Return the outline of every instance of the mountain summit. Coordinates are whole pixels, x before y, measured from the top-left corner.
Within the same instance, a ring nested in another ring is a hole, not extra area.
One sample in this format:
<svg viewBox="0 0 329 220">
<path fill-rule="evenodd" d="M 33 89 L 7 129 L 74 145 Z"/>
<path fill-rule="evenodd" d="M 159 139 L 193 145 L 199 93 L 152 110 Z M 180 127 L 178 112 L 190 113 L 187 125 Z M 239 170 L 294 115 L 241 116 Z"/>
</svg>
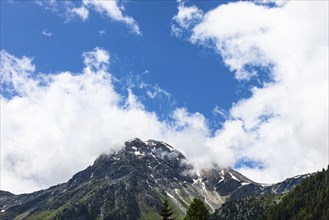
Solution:
<svg viewBox="0 0 329 220">
<path fill-rule="evenodd" d="M 227 200 L 233 200 L 253 195 L 284 192 L 289 190 L 302 180 L 304 176 L 288 179 L 284 182 L 269 186 L 255 183 L 231 168 L 215 168 L 203 171 L 199 174 L 195 174 L 191 165 L 187 163 L 185 156 L 167 143 L 153 140 L 143 141 L 139 139 L 134 139 L 126 142 L 121 150 L 112 154 L 102 154 L 95 161 L 93 165 L 74 175 L 68 182 L 54 186 L 48 189 L 35 192 L 30 194 L 14 195 L 8 192 L 1 191 L 0 204 L 0 219 L 57 219 L 71 219 L 75 218 L 86 219 L 161 219 L 158 214 L 161 209 L 163 200 L 167 199 L 175 214 L 179 218 L 185 214 L 186 209 L 195 196 L 204 200 L 210 211 L 213 211 Z"/>
</svg>

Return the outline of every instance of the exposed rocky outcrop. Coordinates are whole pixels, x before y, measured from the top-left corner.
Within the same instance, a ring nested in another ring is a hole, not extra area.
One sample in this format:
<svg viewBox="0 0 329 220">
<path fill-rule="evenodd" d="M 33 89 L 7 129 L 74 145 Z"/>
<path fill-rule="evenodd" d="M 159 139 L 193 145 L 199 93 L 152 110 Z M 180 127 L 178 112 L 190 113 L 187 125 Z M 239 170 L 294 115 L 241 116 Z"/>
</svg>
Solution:
<svg viewBox="0 0 329 220">
<path fill-rule="evenodd" d="M 198 175 L 192 172 L 192 166 L 188 164 L 187 160 L 184 155 L 166 143 L 154 140 L 144 141 L 135 139 L 125 143 L 121 150 L 109 155 L 105 154 L 98 156 L 93 165 L 74 175 L 68 182 L 54 186 L 46 190 L 39 191 L 29 194 L 15 195 L 4 191 L 0 191 L 0 219 L 72 219 L 77 217 L 81 219 L 152 219 L 161 218 L 158 214 L 161 209 L 163 200 L 167 198 L 175 214 L 178 219 L 184 215 L 187 207 L 194 197 L 203 198 L 209 209 L 213 212 L 227 200 L 235 200 L 252 195 L 274 193 L 280 193 L 286 190 L 290 190 L 294 185 L 298 184 L 303 177 L 293 178 L 281 183 L 270 186 L 266 186 L 256 183 L 230 168 L 221 169 L 217 167 L 207 171 L 203 171 Z"/>
</svg>

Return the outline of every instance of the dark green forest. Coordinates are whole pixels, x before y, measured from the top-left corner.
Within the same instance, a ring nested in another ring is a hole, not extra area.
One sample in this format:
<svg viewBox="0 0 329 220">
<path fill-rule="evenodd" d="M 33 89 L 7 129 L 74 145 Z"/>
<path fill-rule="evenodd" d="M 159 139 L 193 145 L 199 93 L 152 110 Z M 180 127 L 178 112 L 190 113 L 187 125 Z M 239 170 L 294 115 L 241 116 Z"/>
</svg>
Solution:
<svg viewBox="0 0 329 220">
<path fill-rule="evenodd" d="M 276 205 L 271 206 L 264 214 L 263 219 L 272 220 L 286 219 L 297 220 L 303 219 L 308 220 L 328 220 L 329 218 L 329 165 L 327 170 L 323 170 L 311 176 L 303 181 L 300 185 L 295 187 L 292 191 L 282 198 L 281 202 Z"/>
<path fill-rule="evenodd" d="M 271 195 L 260 195 L 253 197 L 249 197 L 233 201 L 229 201 L 225 203 L 210 216 L 209 220 L 253 220 L 257 219 L 262 220 L 329 220 L 329 171 L 327 167 L 327 170 L 323 170 L 311 175 L 307 178 L 299 185 L 295 187 L 291 192 L 278 195 L 273 194 Z"/>
</svg>

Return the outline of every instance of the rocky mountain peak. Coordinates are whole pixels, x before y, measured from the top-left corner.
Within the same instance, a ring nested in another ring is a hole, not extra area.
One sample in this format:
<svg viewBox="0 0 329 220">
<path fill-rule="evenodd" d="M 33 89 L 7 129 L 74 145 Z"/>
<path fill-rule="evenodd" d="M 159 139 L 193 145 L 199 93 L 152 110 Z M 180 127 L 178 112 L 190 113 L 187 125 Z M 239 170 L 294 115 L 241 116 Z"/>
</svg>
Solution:
<svg viewBox="0 0 329 220">
<path fill-rule="evenodd" d="M 160 219 L 158 213 L 161 208 L 164 199 L 168 200 L 178 219 L 183 217 L 188 206 L 194 197 L 202 198 L 205 202 L 209 209 L 213 211 L 227 200 L 234 200 L 248 196 L 270 193 L 279 193 L 291 188 L 300 181 L 302 177 L 298 177 L 270 186 L 264 186 L 250 180 L 231 168 L 224 169 L 217 167 L 208 170 L 204 170 L 199 174 L 194 174 L 184 155 L 168 144 L 160 141 L 152 140 L 143 141 L 137 138 L 124 143 L 121 149 L 113 153 L 100 155 L 91 166 L 76 174 L 67 182 L 47 189 L 29 194 L 15 195 L 5 192 L 0 192 L 0 207 L 4 207 L 0 218 L 13 219 L 19 214 L 35 219 L 39 216 L 46 217 L 43 219 L 73 219 L 79 215 L 79 219 Z"/>
<path fill-rule="evenodd" d="M 121 150 L 123 151 L 135 154 L 137 156 L 153 155 L 153 156 L 158 158 L 161 159 L 165 158 L 168 159 L 175 157 L 179 160 L 186 159 L 184 155 L 168 144 L 164 142 L 152 140 L 143 141 L 137 138 L 136 138 L 129 141 L 125 142 L 125 147 Z"/>
</svg>

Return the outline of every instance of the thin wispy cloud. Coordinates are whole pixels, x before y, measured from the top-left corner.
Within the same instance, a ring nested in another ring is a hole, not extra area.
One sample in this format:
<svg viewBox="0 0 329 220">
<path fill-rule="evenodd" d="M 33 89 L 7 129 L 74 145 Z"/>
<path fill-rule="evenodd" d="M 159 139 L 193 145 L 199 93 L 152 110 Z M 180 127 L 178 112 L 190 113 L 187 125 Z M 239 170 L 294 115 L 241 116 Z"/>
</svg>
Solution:
<svg viewBox="0 0 329 220">
<path fill-rule="evenodd" d="M 71 12 L 69 13 L 75 14 L 80 17 L 83 21 L 86 21 L 88 19 L 89 15 L 89 11 L 86 7 L 82 6 L 80 7 L 73 8 L 69 10 Z"/>
<path fill-rule="evenodd" d="M 137 23 L 132 17 L 124 15 L 123 12 L 124 8 L 121 4 L 121 7 L 116 0 L 110 1 L 103 1 L 87 0 L 83 0 L 83 5 L 88 8 L 90 8 L 98 12 L 98 13 L 106 15 L 116 21 L 121 22 L 129 26 L 130 27 L 132 32 L 138 35 L 142 35 L 142 32 L 141 32 Z"/>
<path fill-rule="evenodd" d="M 119 3 L 117 0 L 104 1 L 92 0 L 84 0 L 82 1 L 36 1 L 36 4 L 61 16 L 65 18 L 67 22 L 77 17 L 84 21 L 87 21 L 89 17 L 90 11 L 94 11 L 102 15 L 115 21 L 120 22 L 126 25 L 130 28 L 131 32 L 137 35 L 142 35 L 142 31 L 141 31 L 137 22 L 131 17 L 125 14 L 125 10 L 122 2 Z"/>
<path fill-rule="evenodd" d="M 46 36 L 47 37 L 52 37 L 53 35 L 53 33 L 45 29 L 42 31 L 42 35 Z"/>
<path fill-rule="evenodd" d="M 100 36 L 104 36 L 106 33 L 107 32 L 103 29 L 104 30 L 99 30 L 99 34 Z"/>
</svg>

